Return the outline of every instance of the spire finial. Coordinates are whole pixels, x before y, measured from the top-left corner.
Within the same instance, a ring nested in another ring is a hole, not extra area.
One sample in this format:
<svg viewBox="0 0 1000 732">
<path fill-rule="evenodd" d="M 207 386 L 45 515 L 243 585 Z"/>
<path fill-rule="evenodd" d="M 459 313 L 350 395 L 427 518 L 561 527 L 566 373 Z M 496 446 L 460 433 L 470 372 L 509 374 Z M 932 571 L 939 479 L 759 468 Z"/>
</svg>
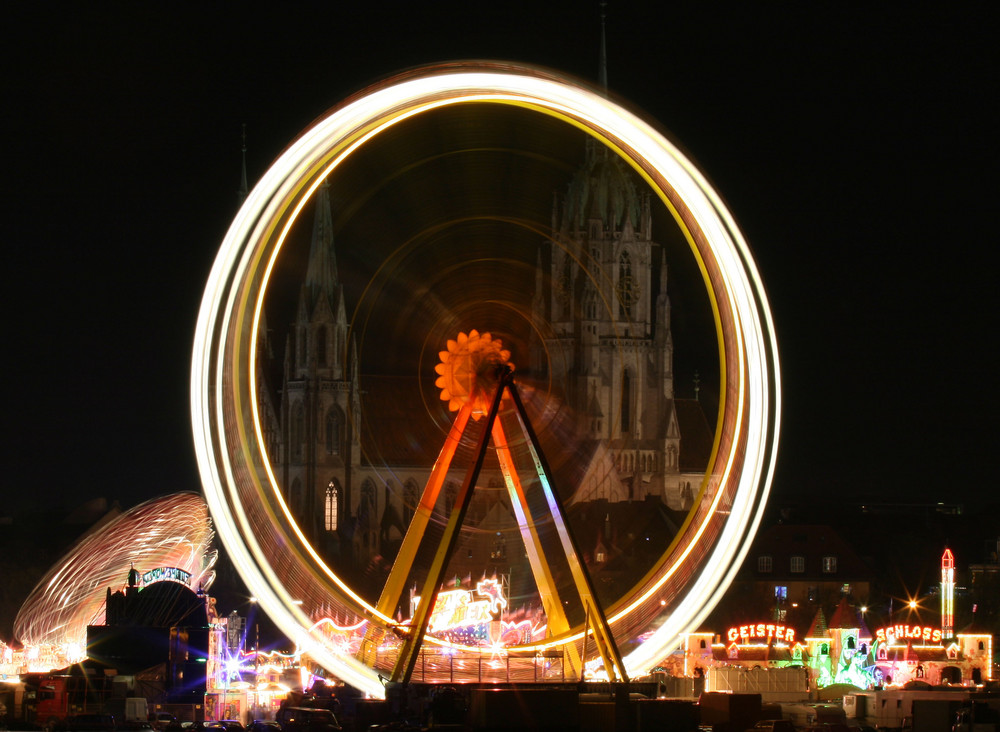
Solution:
<svg viewBox="0 0 1000 732">
<path fill-rule="evenodd" d="M 248 196 L 248 186 L 246 164 L 246 153 L 247 149 L 246 140 L 246 123 L 242 123 L 242 155 L 241 184 L 238 193 L 238 199 L 241 206 Z"/>
<path fill-rule="evenodd" d="M 599 84 L 606 95 L 608 91 L 607 66 L 606 41 L 606 34 L 605 30 L 606 20 L 606 12 L 607 2 L 603 0 L 599 3 L 601 16 L 601 32 L 599 62 Z"/>
</svg>

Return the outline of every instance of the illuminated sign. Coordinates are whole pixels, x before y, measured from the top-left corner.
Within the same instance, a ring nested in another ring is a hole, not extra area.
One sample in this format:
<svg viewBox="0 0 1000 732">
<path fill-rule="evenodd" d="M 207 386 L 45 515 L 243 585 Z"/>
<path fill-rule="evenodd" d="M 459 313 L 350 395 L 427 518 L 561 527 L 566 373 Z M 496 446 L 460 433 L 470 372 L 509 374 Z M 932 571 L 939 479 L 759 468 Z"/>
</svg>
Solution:
<svg viewBox="0 0 1000 732">
<path fill-rule="evenodd" d="M 437 597 L 433 611 L 430 616 L 428 629 L 431 633 L 459 627 L 484 624 L 496 619 L 508 602 L 503 596 L 499 583 L 492 579 L 478 582 L 474 594 L 487 599 L 475 600 L 473 590 L 457 590 L 440 592 Z M 415 610 L 420 598 L 416 595 L 413 599 L 413 609 Z"/>
<path fill-rule="evenodd" d="M 877 642 L 886 643 L 891 645 L 909 640 L 918 640 L 933 643 L 940 643 L 942 639 L 942 633 L 941 629 L 928 626 L 900 624 L 878 629 L 875 634 Z"/>
<path fill-rule="evenodd" d="M 160 567 L 145 572 L 141 577 L 141 582 L 143 586 L 162 581 L 173 581 L 190 587 L 191 573 L 176 567 Z"/>
<path fill-rule="evenodd" d="M 730 643 L 756 641 L 762 642 L 779 641 L 791 643 L 795 641 L 795 629 L 779 624 L 771 623 L 760 623 L 733 627 L 728 630 L 727 637 Z"/>
</svg>

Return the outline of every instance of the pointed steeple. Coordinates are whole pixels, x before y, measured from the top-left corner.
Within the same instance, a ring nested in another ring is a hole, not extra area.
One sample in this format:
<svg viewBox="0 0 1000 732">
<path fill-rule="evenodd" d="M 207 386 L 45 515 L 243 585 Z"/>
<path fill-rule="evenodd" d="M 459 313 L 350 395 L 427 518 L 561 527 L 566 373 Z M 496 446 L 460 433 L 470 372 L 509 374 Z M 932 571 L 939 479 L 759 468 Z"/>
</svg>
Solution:
<svg viewBox="0 0 1000 732">
<path fill-rule="evenodd" d="M 338 305 L 336 294 L 339 283 L 334 248 L 332 218 L 328 183 L 324 182 L 317 191 L 316 196 L 314 221 L 309 260 L 305 281 L 305 286 L 309 299 L 308 306 L 310 313 L 322 295 L 326 294 L 332 310 Z"/>
<path fill-rule="evenodd" d="M 237 193 L 238 197 L 238 204 L 242 206 L 249 194 L 246 161 L 246 153 L 247 149 L 246 142 L 246 124 L 242 124 L 242 158 L 241 181 L 240 187 Z"/>
</svg>

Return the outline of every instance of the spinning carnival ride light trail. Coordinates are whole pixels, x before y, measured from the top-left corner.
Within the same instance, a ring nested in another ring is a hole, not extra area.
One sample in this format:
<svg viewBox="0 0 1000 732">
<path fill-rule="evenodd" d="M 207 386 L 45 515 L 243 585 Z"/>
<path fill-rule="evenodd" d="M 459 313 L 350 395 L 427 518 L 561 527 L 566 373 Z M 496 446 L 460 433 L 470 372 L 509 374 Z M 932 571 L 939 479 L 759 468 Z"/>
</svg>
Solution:
<svg viewBox="0 0 1000 732">
<path fill-rule="evenodd" d="M 545 71 L 483 63 L 422 69 L 375 88 L 332 111 L 287 148 L 249 195 L 225 238 L 205 289 L 193 349 L 191 401 L 194 438 L 205 494 L 219 536 L 246 584 L 278 627 L 315 661 L 346 682 L 376 697 L 385 694 L 379 676 L 405 678 L 421 642 L 454 648 L 458 646 L 402 627 L 391 616 L 415 550 L 447 468 L 439 457 L 382 598 L 373 606 L 324 562 L 293 518 L 267 457 L 258 412 L 255 361 L 265 291 L 287 233 L 315 190 L 358 148 L 399 122 L 429 110 L 464 103 L 513 105 L 560 120 L 584 131 L 631 165 L 674 217 L 700 267 L 714 315 L 720 356 L 720 403 L 713 451 L 694 506 L 669 547 L 644 577 L 605 610 L 594 599 L 583 567 L 573 570 L 574 587 L 586 609 L 586 623 L 572 627 L 555 598 L 550 559 L 541 548 L 517 473 L 503 448 L 509 441 L 499 419 L 486 419 L 479 446 L 492 438 L 547 616 L 550 634 L 544 641 L 515 647 L 525 653 L 559 649 L 580 672 L 594 646 L 609 678 L 643 674 L 675 646 L 680 634 L 695 629 L 721 597 L 745 556 L 759 522 L 771 481 L 779 428 L 780 398 L 776 340 L 764 291 L 746 243 L 725 205 L 696 168 L 652 127 L 604 97 Z M 494 389 L 467 400 L 461 391 L 463 365 L 443 359 L 445 387 L 459 408 L 441 456 L 456 444 L 474 412 L 489 413 L 509 393 L 522 430 L 533 447 L 532 463 L 554 519 L 562 512 L 510 376 L 502 374 Z M 320 630 L 323 613 L 350 617 L 348 625 L 366 630 L 335 640 Z M 417 615 L 430 613 L 438 586 L 429 577 Z M 567 531 L 558 551 L 572 565 L 577 555 Z M 400 637 L 404 642 L 379 655 L 375 641 Z M 462 488 L 465 501 L 476 479 L 470 471 Z M 486 349 L 499 364 L 506 360 L 495 344 Z M 426 628 L 427 617 L 413 619 L 412 629 Z M 450 516 L 451 542 L 461 518 Z M 444 541 L 436 564 L 445 563 Z"/>
</svg>

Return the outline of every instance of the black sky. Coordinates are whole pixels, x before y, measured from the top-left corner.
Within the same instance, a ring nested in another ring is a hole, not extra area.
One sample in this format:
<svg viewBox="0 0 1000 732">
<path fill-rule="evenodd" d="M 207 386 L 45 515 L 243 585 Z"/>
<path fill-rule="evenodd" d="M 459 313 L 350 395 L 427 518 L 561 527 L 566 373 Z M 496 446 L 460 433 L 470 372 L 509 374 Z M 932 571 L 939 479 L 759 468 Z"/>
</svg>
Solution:
<svg viewBox="0 0 1000 732">
<path fill-rule="evenodd" d="M 994 303 L 997 70 L 991 17 L 977 7 L 853 10 L 836 3 L 729 10 L 721 6 L 612 2 L 607 10 L 608 75 L 612 92 L 652 117 L 696 160 L 730 205 L 753 248 L 772 302 L 782 359 L 785 407 L 775 491 L 782 500 L 820 503 L 844 495 L 873 499 L 972 502 L 992 496 L 997 390 L 992 374 L 996 320 Z M 188 415 L 189 359 L 195 319 L 206 275 L 237 204 L 241 124 L 248 125 L 248 170 L 254 179 L 307 124 L 349 94 L 409 66 L 454 59 L 489 58 L 540 64 L 592 81 L 596 77 L 600 31 L 598 3 L 557 0 L 538 10 L 527 4 L 424 3 L 398 10 L 388 4 L 280 4 L 263 14 L 243 8 L 206 9 L 198 5 L 107 4 L 12 11 L 1 32 L 3 61 L 4 204 L 7 419 L 5 509 L 78 503 L 99 495 L 130 505 L 155 495 L 199 488 Z"/>
</svg>

